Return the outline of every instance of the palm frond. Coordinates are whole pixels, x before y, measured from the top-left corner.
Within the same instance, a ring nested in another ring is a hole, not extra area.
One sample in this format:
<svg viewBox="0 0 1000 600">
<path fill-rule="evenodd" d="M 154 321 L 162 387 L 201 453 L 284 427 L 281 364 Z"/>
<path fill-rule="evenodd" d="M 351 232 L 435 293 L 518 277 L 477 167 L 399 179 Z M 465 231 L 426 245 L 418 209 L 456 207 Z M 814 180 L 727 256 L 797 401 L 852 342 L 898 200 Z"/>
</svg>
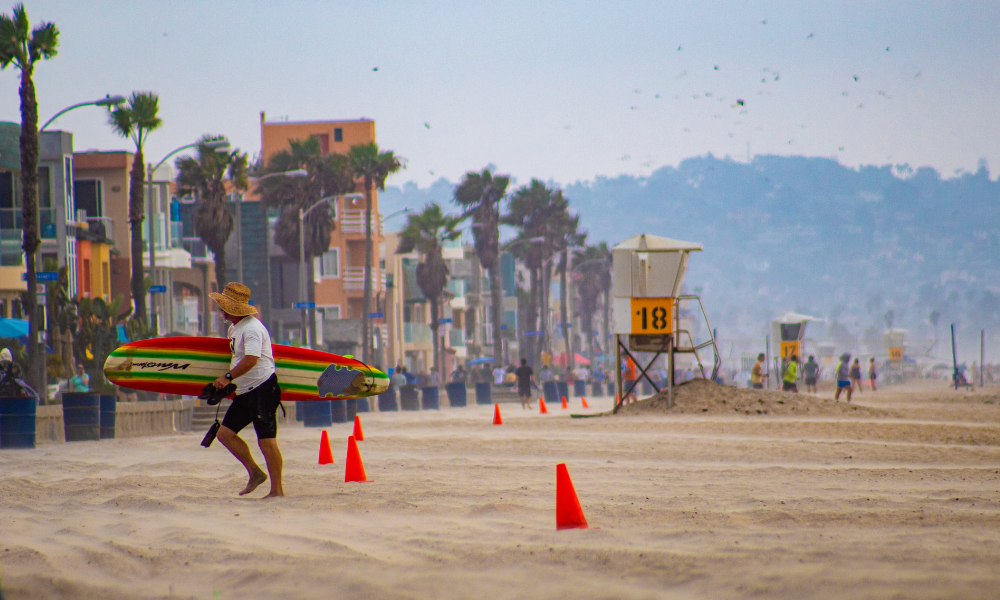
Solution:
<svg viewBox="0 0 1000 600">
<path fill-rule="evenodd" d="M 32 32 L 28 47 L 32 63 L 42 59 L 48 59 L 56 56 L 57 50 L 59 31 L 53 23 L 44 22 L 35 28 Z"/>
<path fill-rule="evenodd" d="M 26 63 L 26 57 L 23 56 L 23 45 L 18 43 L 17 33 L 17 28 L 13 19 L 7 15 L 0 15 L 0 69 L 6 68 L 11 62 L 15 62 L 19 65 Z"/>
</svg>

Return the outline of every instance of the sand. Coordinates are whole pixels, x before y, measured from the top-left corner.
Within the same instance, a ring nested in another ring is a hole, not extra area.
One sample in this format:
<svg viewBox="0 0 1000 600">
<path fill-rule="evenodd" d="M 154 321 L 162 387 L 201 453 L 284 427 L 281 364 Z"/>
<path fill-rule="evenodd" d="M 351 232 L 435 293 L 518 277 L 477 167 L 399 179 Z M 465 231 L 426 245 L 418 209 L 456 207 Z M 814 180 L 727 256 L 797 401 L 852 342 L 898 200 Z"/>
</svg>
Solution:
<svg viewBox="0 0 1000 600">
<path fill-rule="evenodd" d="M 362 415 L 367 439 L 359 445 L 372 483 L 343 483 L 348 424 L 331 427 L 336 465 L 317 466 L 319 431 L 298 426 L 283 427 L 279 437 L 286 460 L 286 499 L 261 501 L 266 485 L 247 498 L 236 497 L 246 477 L 221 445 L 200 448 L 202 433 L 56 445 L 0 453 L 0 571 L 7 600 L 63 598 L 512 598 L 996 598 L 1000 590 L 1000 392 L 955 392 L 936 384 L 856 396 L 860 408 L 805 415 L 775 400 L 762 415 L 700 406 L 695 414 L 635 409 L 613 417 L 577 419 L 557 407 L 546 417 L 503 404 L 505 426 L 491 426 L 492 407 Z M 554 482 L 557 462 L 567 462 L 591 529 L 555 531 Z M 594 414 L 611 408 L 606 399 L 590 399 Z"/>
</svg>

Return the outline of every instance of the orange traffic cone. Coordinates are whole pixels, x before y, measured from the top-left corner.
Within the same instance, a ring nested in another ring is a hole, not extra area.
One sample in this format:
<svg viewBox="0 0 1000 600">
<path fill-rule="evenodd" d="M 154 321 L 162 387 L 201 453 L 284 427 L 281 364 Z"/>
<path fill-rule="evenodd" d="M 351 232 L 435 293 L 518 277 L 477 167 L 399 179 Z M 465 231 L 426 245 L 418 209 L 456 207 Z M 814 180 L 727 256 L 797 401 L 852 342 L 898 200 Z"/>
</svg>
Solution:
<svg viewBox="0 0 1000 600">
<path fill-rule="evenodd" d="M 539 397 L 539 407 L 540 405 L 539 413 L 542 414 L 548 414 L 548 411 L 543 397 Z"/>
<path fill-rule="evenodd" d="M 362 461 L 355 437 L 353 435 L 348 437 L 348 443 L 345 476 L 345 482 L 367 482 L 367 477 L 366 472 Z"/>
<path fill-rule="evenodd" d="M 558 463 L 556 469 L 556 520 L 557 530 L 576 528 L 586 529 L 588 525 L 565 463 Z"/>
<path fill-rule="evenodd" d="M 589 405 L 586 400 L 585 397 L 581 397 L 582 407 L 586 409 L 590 409 Z"/>
<path fill-rule="evenodd" d="M 500 411 L 498 404 L 495 404 L 495 408 L 493 421 L 493 425 L 503 425 L 503 423 Z"/>
<path fill-rule="evenodd" d="M 332 464 L 335 462 L 333 457 L 330 443 L 327 431 L 323 429 L 321 436 L 318 461 L 318 465 Z"/>
<path fill-rule="evenodd" d="M 616 394 L 616 404 L 621 404 L 621 399 L 620 394 Z"/>
<path fill-rule="evenodd" d="M 353 435 L 357 441 L 364 441 L 364 436 L 359 416 L 355 416 L 354 424 Z"/>
<path fill-rule="evenodd" d="M 567 401 L 565 396 L 562 396 L 561 399 L 562 405 L 562 409 L 568 409 L 568 406 Z"/>
</svg>

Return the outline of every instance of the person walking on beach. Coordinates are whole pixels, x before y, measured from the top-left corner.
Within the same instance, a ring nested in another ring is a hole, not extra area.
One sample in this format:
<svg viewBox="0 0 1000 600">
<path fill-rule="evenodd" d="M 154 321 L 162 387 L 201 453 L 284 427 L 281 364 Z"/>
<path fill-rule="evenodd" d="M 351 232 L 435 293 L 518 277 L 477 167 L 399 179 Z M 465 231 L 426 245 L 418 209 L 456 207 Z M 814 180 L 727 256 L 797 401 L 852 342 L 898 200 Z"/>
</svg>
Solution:
<svg viewBox="0 0 1000 600">
<path fill-rule="evenodd" d="M 807 389 L 807 393 L 817 393 L 817 384 L 819 372 L 819 365 L 815 360 L 814 356 L 810 355 L 808 361 L 803 365 L 804 377 Z"/>
<path fill-rule="evenodd" d="M 792 355 L 783 377 L 783 391 L 790 391 L 794 393 L 798 393 L 797 383 L 798 377 L 798 359 L 797 355 Z"/>
<path fill-rule="evenodd" d="M 264 498 L 283 497 L 282 476 L 283 459 L 276 440 L 277 430 L 276 412 L 280 402 L 281 391 L 277 380 L 270 336 L 263 324 L 254 316 L 258 311 L 249 304 L 250 289 L 241 283 L 229 282 L 222 293 L 213 292 L 208 294 L 221 310 L 225 320 L 229 322 L 228 335 L 232 356 L 230 370 L 212 383 L 218 390 L 231 383 L 236 385 L 236 395 L 225 415 L 218 433 L 218 439 L 240 462 L 247 470 L 249 477 L 247 485 L 238 495 L 242 496 L 252 492 L 270 477 L 270 491 Z M 252 422 L 260 447 L 266 462 L 267 474 L 254 461 L 247 444 L 237 434 Z"/>
<path fill-rule="evenodd" d="M 533 379 L 533 370 L 528 366 L 526 358 L 521 358 L 521 366 L 514 371 L 517 381 L 518 393 L 521 401 L 522 409 L 531 409 L 530 399 L 531 395 Z"/>
<path fill-rule="evenodd" d="M 846 387 L 847 401 L 849 404 L 851 400 L 853 386 L 850 377 L 850 359 L 851 357 L 849 353 L 845 353 L 841 356 L 841 360 L 837 367 L 836 373 L 837 387 L 835 394 L 835 400 L 838 400 L 842 390 Z"/>
<path fill-rule="evenodd" d="M 769 375 L 764 373 L 763 366 L 766 357 L 764 353 L 760 353 L 755 364 L 753 365 L 751 373 L 751 385 L 753 389 L 764 389 L 764 381 Z"/>
<path fill-rule="evenodd" d="M 850 378 L 852 385 L 856 386 L 858 393 L 862 393 L 862 378 L 859 359 L 855 358 L 849 372 Z"/>
<path fill-rule="evenodd" d="M 872 391 L 876 391 L 876 385 L 877 373 L 875 359 L 874 357 L 871 357 L 869 362 L 868 375 Z"/>
</svg>

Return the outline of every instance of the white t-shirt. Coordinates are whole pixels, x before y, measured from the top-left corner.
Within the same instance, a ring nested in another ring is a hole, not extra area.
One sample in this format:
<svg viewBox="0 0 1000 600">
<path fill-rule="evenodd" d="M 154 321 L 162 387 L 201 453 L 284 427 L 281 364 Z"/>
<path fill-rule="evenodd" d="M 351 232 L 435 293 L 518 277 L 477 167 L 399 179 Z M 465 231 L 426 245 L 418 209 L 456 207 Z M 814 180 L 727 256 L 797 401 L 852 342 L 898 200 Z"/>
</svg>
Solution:
<svg viewBox="0 0 1000 600">
<path fill-rule="evenodd" d="M 257 364 L 246 373 L 234 379 L 233 383 L 237 385 L 237 395 L 244 394 L 254 389 L 268 379 L 275 371 L 275 366 L 270 337 L 264 325 L 256 318 L 248 315 L 236 324 L 229 327 L 228 334 L 232 356 L 230 368 L 234 368 L 246 355 L 259 357 Z"/>
<path fill-rule="evenodd" d="M 494 383 L 497 385 L 501 385 L 504 381 L 505 374 L 506 374 L 504 369 L 498 366 L 493 371 Z"/>
</svg>

